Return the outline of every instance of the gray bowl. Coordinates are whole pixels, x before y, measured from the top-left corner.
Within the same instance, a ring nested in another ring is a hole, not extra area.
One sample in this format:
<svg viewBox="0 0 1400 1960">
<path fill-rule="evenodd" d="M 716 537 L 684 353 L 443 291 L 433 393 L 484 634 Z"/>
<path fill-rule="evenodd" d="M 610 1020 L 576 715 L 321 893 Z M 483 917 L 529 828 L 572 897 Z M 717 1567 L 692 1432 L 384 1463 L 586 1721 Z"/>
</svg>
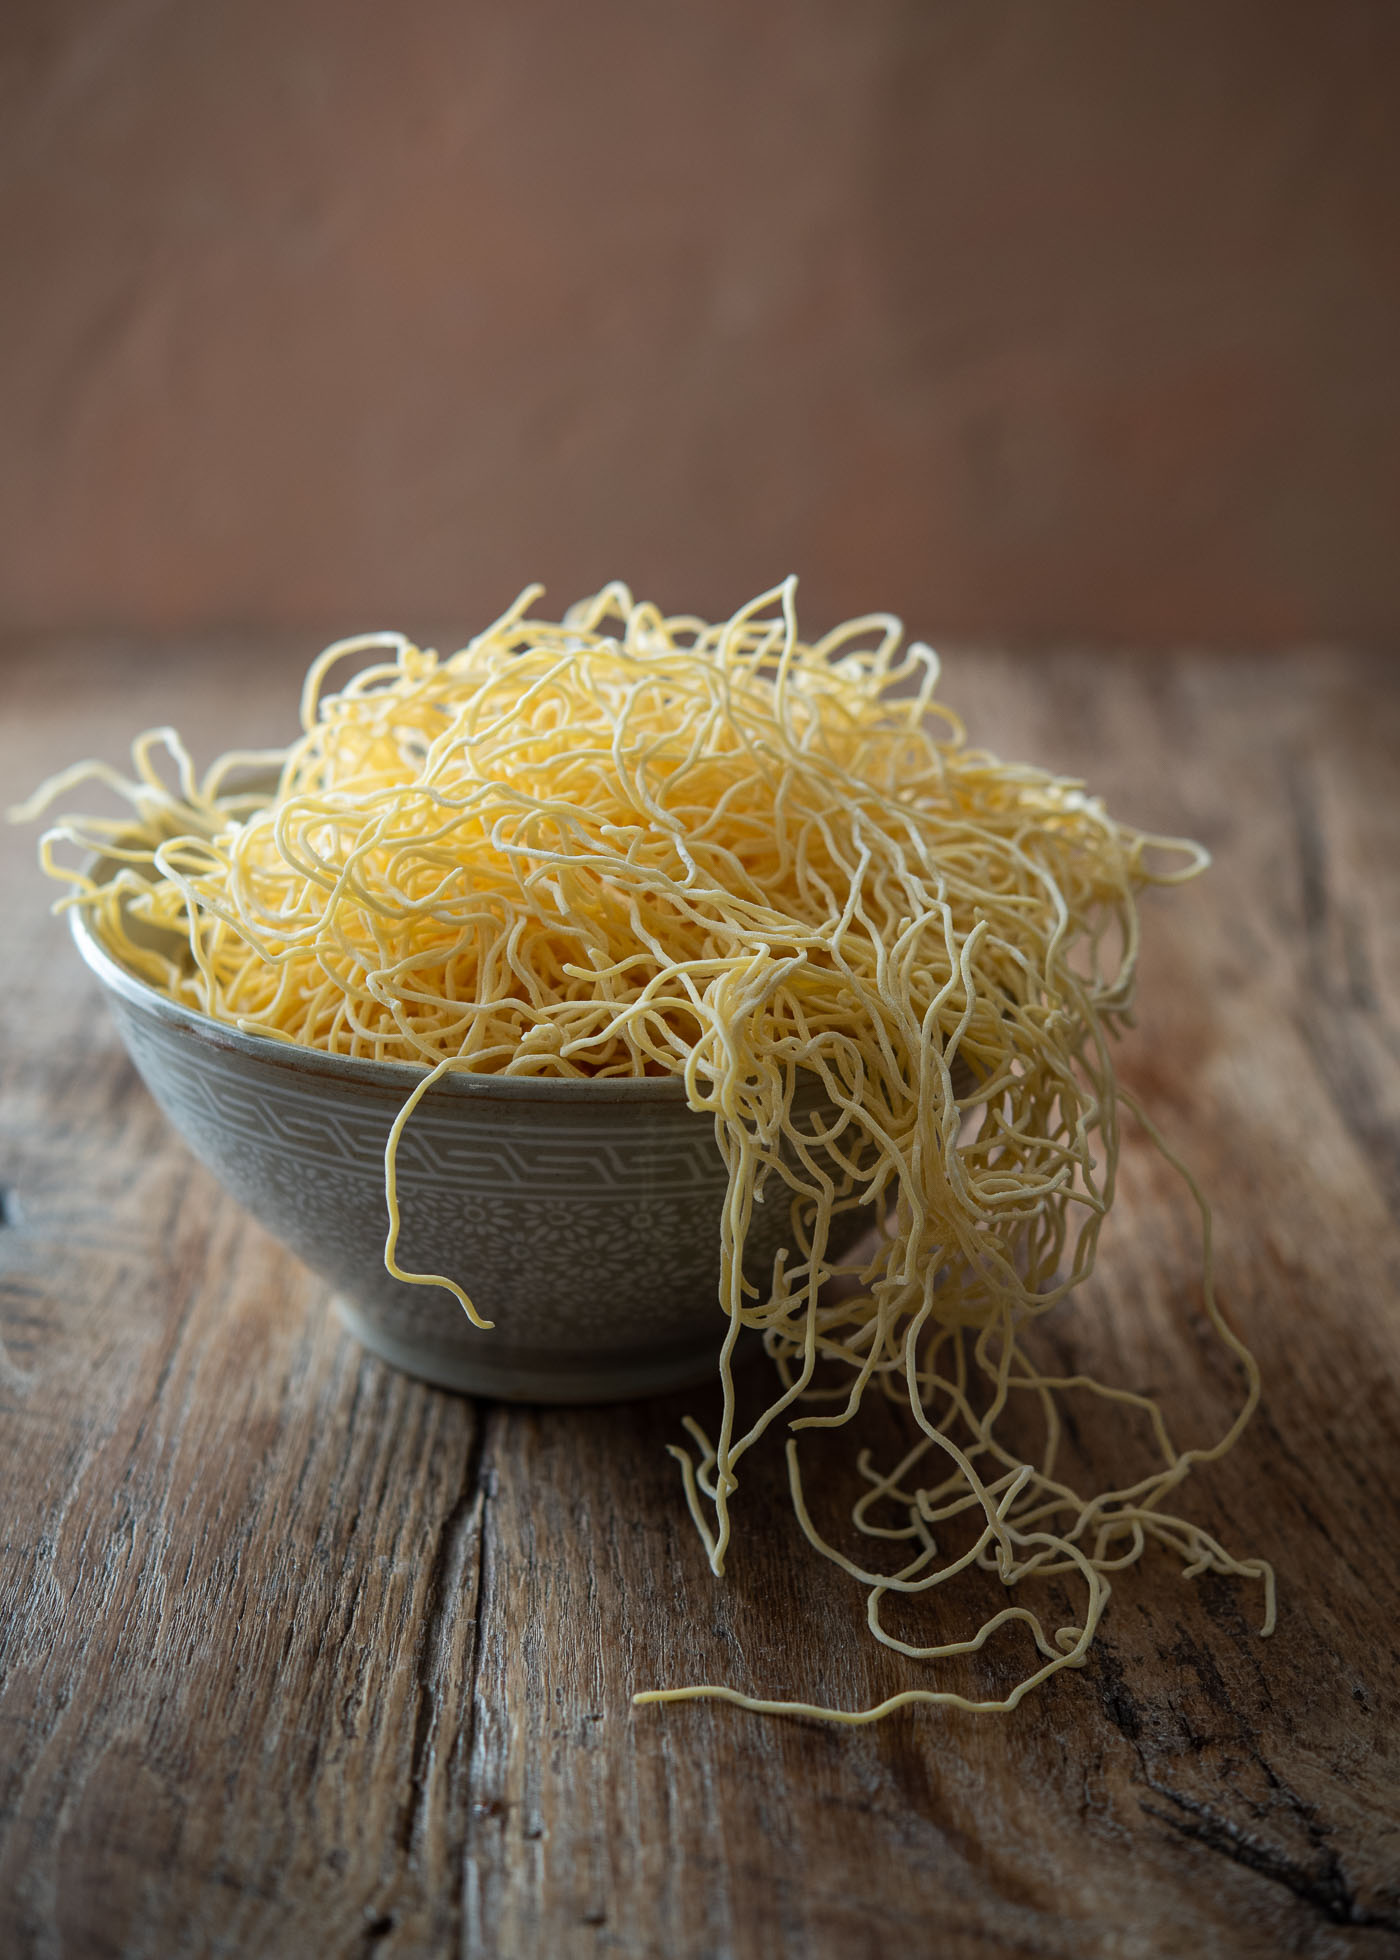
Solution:
<svg viewBox="0 0 1400 1960">
<path fill-rule="evenodd" d="M 443 1386 L 510 1400 L 583 1403 L 639 1396 L 712 1378 L 727 1323 L 718 1302 L 720 1221 L 727 1179 L 710 1118 L 690 1110 L 679 1079 L 558 1079 L 456 1075 L 435 1086 L 408 1121 L 398 1155 L 402 1267 L 452 1276 L 495 1327 L 477 1330 L 445 1289 L 396 1282 L 385 1269 L 384 1147 L 391 1124 L 422 1072 L 414 1065 L 351 1060 L 242 1033 L 172 1002 L 115 961 L 77 910 L 70 915 L 77 948 L 103 985 L 126 1047 L 152 1095 L 193 1151 L 260 1222 L 332 1285 L 341 1319 L 368 1348 L 401 1369 Z M 762 1288 L 790 1225 L 783 1193 L 777 1190 L 752 1216 L 745 1271 Z M 840 1217 L 837 1250 L 853 1241 L 867 1221 L 858 1212 Z"/>
</svg>

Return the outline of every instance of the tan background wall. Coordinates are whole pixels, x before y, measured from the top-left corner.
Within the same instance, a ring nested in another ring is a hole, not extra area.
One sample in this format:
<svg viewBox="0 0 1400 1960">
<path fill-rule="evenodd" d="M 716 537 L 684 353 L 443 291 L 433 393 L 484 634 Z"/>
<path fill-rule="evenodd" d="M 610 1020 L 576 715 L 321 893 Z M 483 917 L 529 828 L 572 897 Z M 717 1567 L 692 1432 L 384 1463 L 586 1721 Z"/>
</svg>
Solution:
<svg viewBox="0 0 1400 1960">
<path fill-rule="evenodd" d="M 676 608 L 723 609 L 795 568 L 812 623 L 884 603 L 927 633 L 1157 643 L 1400 638 L 1400 276 L 1396 195 L 1400 6 L 1356 0 L 1067 0 L 696 0 L 412 0 L 18 0 L 3 10 L 0 98 L 0 627 L 471 626 L 534 575 L 562 599 L 619 573 Z"/>
</svg>

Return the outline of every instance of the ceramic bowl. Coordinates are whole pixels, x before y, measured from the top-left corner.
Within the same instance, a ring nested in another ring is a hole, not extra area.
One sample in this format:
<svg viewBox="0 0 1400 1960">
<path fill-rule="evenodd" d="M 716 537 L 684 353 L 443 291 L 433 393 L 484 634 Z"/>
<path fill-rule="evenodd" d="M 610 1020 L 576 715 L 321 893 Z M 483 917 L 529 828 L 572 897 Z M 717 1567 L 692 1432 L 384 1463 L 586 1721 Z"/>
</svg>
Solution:
<svg viewBox="0 0 1400 1960">
<path fill-rule="evenodd" d="M 114 960 L 77 910 L 70 915 L 78 950 L 103 985 L 127 1049 L 153 1097 L 193 1151 L 260 1222 L 333 1287 L 340 1317 L 366 1347 L 401 1369 L 446 1387 L 513 1400 L 582 1403 L 639 1396 L 713 1377 L 726 1322 L 718 1303 L 720 1220 L 727 1179 L 710 1118 L 691 1111 L 676 1079 L 561 1080 L 453 1075 L 427 1094 L 404 1131 L 397 1161 L 402 1228 L 398 1257 L 405 1270 L 452 1275 L 495 1327 L 477 1330 L 445 1289 L 399 1283 L 385 1271 L 384 1149 L 390 1126 L 421 1072 L 412 1065 L 351 1060 L 242 1033 L 170 1001 Z M 785 1204 L 755 1208 L 745 1269 L 761 1285 L 788 1227 Z M 864 1224 L 858 1214 L 839 1220 L 849 1244 Z"/>
</svg>

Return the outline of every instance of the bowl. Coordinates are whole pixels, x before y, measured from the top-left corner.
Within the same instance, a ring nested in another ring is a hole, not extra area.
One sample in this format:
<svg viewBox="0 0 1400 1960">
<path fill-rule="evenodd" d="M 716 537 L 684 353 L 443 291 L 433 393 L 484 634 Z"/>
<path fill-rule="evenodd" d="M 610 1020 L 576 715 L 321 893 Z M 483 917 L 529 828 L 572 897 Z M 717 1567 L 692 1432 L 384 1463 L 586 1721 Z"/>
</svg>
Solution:
<svg viewBox="0 0 1400 1960">
<path fill-rule="evenodd" d="M 728 1184 L 711 1117 L 690 1110 L 677 1078 L 569 1079 L 453 1075 L 426 1094 L 404 1130 L 397 1159 L 402 1228 L 398 1260 L 407 1271 L 446 1273 L 464 1287 L 492 1330 L 477 1329 L 446 1289 L 396 1282 L 385 1269 L 384 1149 L 391 1124 L 423 1071 L 411 1064 L 353 1060 L 240 1032 L 174 1002 L 119 964 L 76 909 L 70 915 L 77 949 L 102 984 L 129 1054 L 157 1103 L 197 1157 L 260 1222 L 332 1286 L 340 1318 L 365 1346 L 399 1369 L 450 1389 L 518 1401 L 585 1403 L 636 1397 L 713 1378 L 727 1321 L 719 1304 L 721 1214 Z M 745 1273 L 762 1287 L 788 1234 L 788 1208 L 777 1189 L 754 1213 L 745 1251 Z M 849 1247 L 869 1221 L 857 1211 L 833 1221 L 834 1250 Z M 802 1121 L 830 1114 L 814 1095 L 797 1105 Z"/>
</svg>

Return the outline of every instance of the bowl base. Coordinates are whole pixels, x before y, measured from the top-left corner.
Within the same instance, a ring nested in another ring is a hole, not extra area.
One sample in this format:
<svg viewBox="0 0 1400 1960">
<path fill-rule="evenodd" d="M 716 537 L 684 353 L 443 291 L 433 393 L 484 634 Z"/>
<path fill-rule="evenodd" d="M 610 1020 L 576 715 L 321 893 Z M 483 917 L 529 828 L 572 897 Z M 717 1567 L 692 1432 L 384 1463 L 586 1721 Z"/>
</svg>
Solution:
<svg viewBox="0 0 1400 1960">
<path fill-rule="evenodd" d="M 715 1337 L 637 1352 L 601 1350 L 551 1354 L 500 1348 L 483 1339 L 479 1356 L 432 1344 L 403 1340 L 388 1332 L 341 1294 L 332 1301 L 340 1322 L 367 1350 L 401 1371 L 437 1386 L 480 1397 L 520 1403 L 584 1405 L 635 1399 L 716 1380 L 720 1343 Z M 757 1338 L 745 1333 L 740 1343 L 746 1357 Z"/>
</svg>

